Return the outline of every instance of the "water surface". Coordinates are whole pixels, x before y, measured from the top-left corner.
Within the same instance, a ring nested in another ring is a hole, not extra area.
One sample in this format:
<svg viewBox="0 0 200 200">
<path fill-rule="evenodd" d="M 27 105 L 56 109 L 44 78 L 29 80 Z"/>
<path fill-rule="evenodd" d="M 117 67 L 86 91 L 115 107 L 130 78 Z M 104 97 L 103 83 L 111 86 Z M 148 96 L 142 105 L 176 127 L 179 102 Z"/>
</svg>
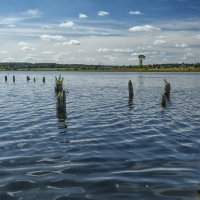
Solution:
<svg viewBox="0 0 200 200">
<path fill-rule="evenodd" d="M 60 120 L 56 108 L 56 99 L 54 89 L 55 75 L 59 76 L 59 72 L 8 72 L 0 72 L 0 200 L 54 200 L 77 199 L 113 200 L 130 199 L 144 200 L 148 199 L 157 200 L 163 199 L 172 200 L 199 200 L 200 176 L 200 73 L 69 73 L 61 72 L 64 79 L 64 86 L 67 91 L 67 106 L 66 121 Z M 171 83 L 171 100 L 165 109 L 160 107 L 160 101 L 164 86 L 164 77 Z M 128 80 L 132 80 L 134 89 L 134 98 L 132 102 L 128 99 Z M 16 82 L 12 82 L 12 74 L 15 74 Z M 42 83 L 42 76 L 46 76 L 46 83 Z M 30 82 L 25 81 L 28 74 L 31 78 Z M 8 73 L 8 82 L 5 83 L 4 78 Z M 36 83 L 33 82 L 33 77 L 36 77 Z"/>
</svg>

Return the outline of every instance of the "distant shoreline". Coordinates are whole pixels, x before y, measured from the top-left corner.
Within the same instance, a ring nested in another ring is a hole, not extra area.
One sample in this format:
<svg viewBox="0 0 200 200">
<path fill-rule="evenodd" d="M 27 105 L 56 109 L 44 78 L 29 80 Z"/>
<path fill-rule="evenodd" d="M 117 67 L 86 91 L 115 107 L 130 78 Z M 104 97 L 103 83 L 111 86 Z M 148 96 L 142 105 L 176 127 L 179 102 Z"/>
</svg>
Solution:
<svg viewBox="0 0 200 200">
<path fill-rule="evenodd" d="M 190 68 L 157 68 L 159 69 L 144 67 L 146 68 L 129 68 L 121 69 L 123 68 L 102 69 L 76 69 L 58 68 L 40 68 L 22 69 L 10 69 L 0 68 L 0 71 L 53 71 L 70 72 L 200 72 L 200 68 L 188 67 Z"/>
</svg>

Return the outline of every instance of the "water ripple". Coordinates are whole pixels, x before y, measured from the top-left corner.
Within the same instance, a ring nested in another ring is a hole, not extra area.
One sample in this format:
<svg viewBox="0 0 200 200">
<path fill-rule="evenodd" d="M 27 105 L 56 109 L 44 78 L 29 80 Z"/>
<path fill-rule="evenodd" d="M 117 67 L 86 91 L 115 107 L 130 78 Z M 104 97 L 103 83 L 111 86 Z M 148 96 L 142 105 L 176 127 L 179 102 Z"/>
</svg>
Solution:
<svg viewBox="0 0 200 200">
<path fill-rule="evenodd" d="M 181 199 L 197 200 L 200 195 L 200 174 L 199 170 L 200 162 L 199 146 L 200 142 L 200 74 L 156 73 L 67 73 L 63 72 L 65 88 L 69 91 L 67 98 L 67 117 L 65 121 L 57 119 L 56 100 L 54 89 L 54 78 L 57 72 L 9 72 L 17 75 L 15 84 L 3 81 L 4 72 L 0 72 L 1 87 L 0 92 L 0 150 L 1 154 L 0 161 L 1 168 L 0 173 L 0 199 L 7 200 L 30 200 L 43 199 L 53 200 L 76 199 L 93 199 L 97 200 L 106 199 L 112 200 L 121 199 L 151 199 L 155 200 L 166 199 L 170 200 Z M 163 81 L 164 77 L 172 84 L 171 100 L 165 109 L 160 107 L 160 100 L 164 85 Z M 128 80 L 132 80 L 134 89 L 134 101 L 128 101 Z M 32 81 L 34 75 L 39 81 L 45 74 L 46 83 Z M 31 81 L 26 81 L 26 75 L 31 76 Z"/>
</svg>

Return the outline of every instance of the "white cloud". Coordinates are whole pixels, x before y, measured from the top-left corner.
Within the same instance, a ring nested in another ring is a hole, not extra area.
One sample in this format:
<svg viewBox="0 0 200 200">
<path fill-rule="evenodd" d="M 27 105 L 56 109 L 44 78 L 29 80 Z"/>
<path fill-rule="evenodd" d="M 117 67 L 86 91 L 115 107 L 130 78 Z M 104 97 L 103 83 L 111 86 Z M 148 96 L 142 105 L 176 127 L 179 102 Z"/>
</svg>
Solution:
<svg viewBox="0 0 200 200">
<path fill-rule="evenodd" d="M 200 40 L 200 35 L 198 35 L 196 36 L 197 40 Z"/>
<path fill-rule="evenodd" d="M 183 43 L 181 44 L 176 44 L 175 47 L 182 48 L 187 48 L 189 46 L 187 44 Z"/>
<path fill-rule="evenodd" d="M 72 39 L 72 40 L 61 43 L 57 43 L 56 45 L 81 45 L 81 42 L 77 40 Z"/>
<path fill-rule="evenodd" d="M 164 40 L 159 39 L 161 40 L 155 40 L 153 44 L 156 45 L 161 45 L 166 43 L 166 41 Z"/>
<path fill-rule="evenodd" d="M 128 48 L 129 49 L 114 49 L 113 52 L 116 53 L 132 53 L 134 51 L 132 50 Z"/>
<path fill-rule="evenodd" d="M 42 14 L 40 10 L 36 9 L 30 9 L 28 10 L 23 13 L 22 14 L 28 17 L 35 18 L 37 18 L 41 16 Z"/>
<path fill-rule="evenodd" d="M 72 28 L 75 24 L 71 21 L 66 21 L 68 22 L 64 22 L 59 25 L 61 27 L 68 28 Z"/>
<path fill-rule="evenodd" d="M 136 53 L 132 53 L 131 56 L 138 56 L 140 54 L 138 53 L 134 52 Z"/>
<path fill-rule="evenodd" d="M 139 11 L 131 11 L 130 10 L 129 15 L 141 15 L 143 14 Z"/>
<path fill-rule="evenodd" d="M 185 48 L 185 51 L 189 51 L 188 52 L 192 50 L 191 48 Z"/>
<path fill-rule="evenodd" d="M 137 48 L 138 50 L 142 50 L 151 49 L 153 47 L 149 45 L 147 46 L 138 46 Z"/>
<path fill-rule="evenodd" d="M 76 40 L 73 40 L 73 39 L 69 41 L 68 44 L 73 45 L 80 45 L 81 44 L 80 41 Z"/>
<path fill-rule="evenodd" d="M 53 54 L 55 52 L 51 51 L 44 51 L 40 53 L 44 54 Z"/>
<path fill-rule="evenodd" d="M 128 61 L 138 61 L 138 58 L 134 57 L 135 58 L 129 58 Z"/>
<path fill-rule="evenodd" d="M 52 26 L 48 25 L 44 25 L 42 26 L 41 27 L 41 28 L 46 29 L 52 29 Z"/>
<path fill-rule="evenodd" d="M 142 26 L 136 26 L 129 29 L 129 31 L 134 32 L 143 32 L 156 31 L 160 31 L 161 29 L 160 28 L 149 25 L 144 25 Z"/>
<path fill-rule="evenodd" d="M 26 51 L 35 50 L 35 49 L 32 44 L 25 42 L 19 42 L 18 44 L 21 48 L 21 50 Z"/>
<path fill-rule="evenodd" d="M 15 28 L 17 26 L 12 24 L 11 24 L 7 25 L 11 28 Z"/>
<path fill-rule="evenodd" d="M 9 52 L 5 51 L 0 51 L 0 54 L 7 54 Z"/>
<path fill-rule="evenodd" d="M 84 19 L 88 18 L 88 16 L 82 13 L 80 13 L 79 16 L 80 19 Z"/>
<path fill-rule="evenodd" d="M 105 11 L 99 11 L 98 14 L 98 16 L 105 16 L 109 15 L 109 12 Z"/>
<path fill-rule="evenodd" d="M 78 53 L 83 53 L 85 51 L 81 49 L 80 50 L 79 48 Z"/>
<path fill-rule="evenodd" d="M 5 25 L 12 25 L 20 21 L 22 19 L 18 17 L 11 17 L 13 16 L 7 17 L 1 17 L 0 15 L 0 24 Z"/>
<path fill-rule="evenodd" d="M 30 9 L 22 13 L 18 13 L 12 16 L 3 16 L 5 17 L 0 16 L 0 24 L 7 25 L 12 25 L 12 26 L 16 23 L 18 22 L 27 20 L 35 18 L 41 17 L 42 13 L 37 9 L 33 10 L 34 9 Z"/>
<path fill-rule="evenodd" d="M 113 56 L 107 55 L 103 56 L 106 58 L 107 58 L 112 62 L 114 62 L 118 60 L 118 58 Z"/>
<path fill-rule="evenodd" d="M 163 35 L 160 35 L 155 38 L 162 39 L 166 38 L 167 37 Z"/>
<path fill-rule="evenodd" d="M 101 53 L 109 52 L 110 50 L 106 48 L 99 48 L 97 51 Z"/>
<path fill-rule="evenodd" d="M 41 38 L 39 39 L 42 39 L 44 41 L 49 41 L 53 40 L 62 41 L 66 39 L 64 36 L 58 35 L 43 35 L 39 37 Z"/>
</svg>

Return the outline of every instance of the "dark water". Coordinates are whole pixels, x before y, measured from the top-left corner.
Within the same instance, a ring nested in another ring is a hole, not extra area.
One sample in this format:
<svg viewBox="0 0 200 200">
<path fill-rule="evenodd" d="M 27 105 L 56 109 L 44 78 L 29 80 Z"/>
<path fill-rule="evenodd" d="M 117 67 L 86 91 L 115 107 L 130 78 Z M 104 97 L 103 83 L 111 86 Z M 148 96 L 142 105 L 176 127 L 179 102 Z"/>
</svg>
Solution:
<svg viewBox="0 0 200 200">
<path fill-rule="evenodd" d="M 12 83 L 13 72 L 9 72 L 8 83 L 4 83 L 4 76 L 8 72 L 0 72 L 0 200 L 51 200 L 82 199 L 109 200 L 130 199 L 145 200 L 149 199 L 156 200 L 164 199 L 171 200 L 200 200 L 200 194 L 200 146 L 200 74 L 156 73 L 63 73 L 65 87 L 68 91 L 67 100 L 67 118 L 64 122 L 58 118 L 54 88 L 54 77 L 59 73 L 47 72 L 15 72 L 16 82 Z M 172 84 L 171 101 L 164 110 L 160 106 L 160 100 L 164 85 L 164 77 Z M 127 88 L 129 79 L 133 81 L 135 98 L 133 102 L 129 102 Z M 46 83 L 42 83 L 42 75 L 46 75 Z M 25 76 L 30 75 L 31 80 L 27 82 Z M 36 83 L 32 82 L 35 75 Z"/>
</svg>

